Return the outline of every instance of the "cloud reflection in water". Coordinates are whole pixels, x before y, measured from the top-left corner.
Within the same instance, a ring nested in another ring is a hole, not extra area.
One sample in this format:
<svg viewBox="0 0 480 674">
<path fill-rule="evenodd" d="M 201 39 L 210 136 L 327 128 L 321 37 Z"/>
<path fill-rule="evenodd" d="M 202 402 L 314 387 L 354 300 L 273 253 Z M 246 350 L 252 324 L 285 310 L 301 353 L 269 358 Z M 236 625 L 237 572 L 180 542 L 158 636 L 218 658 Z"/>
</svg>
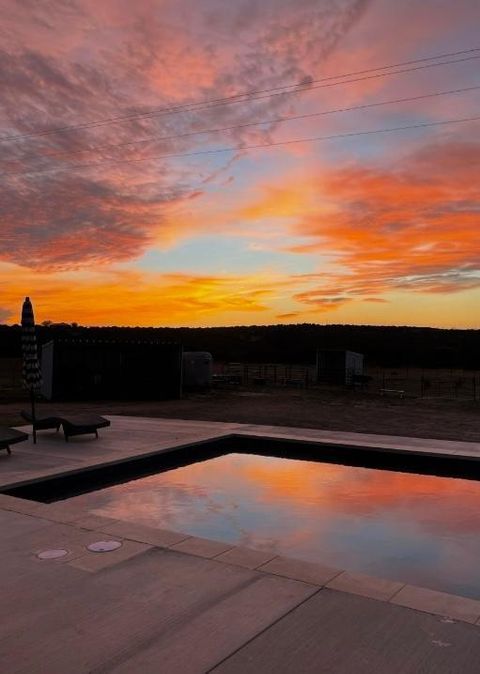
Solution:
<svg viewBox="0 0 480 674">
<path fill-rule="evenodd" d="M 476 561 L 480 558 L 480 485 L 472 481 L 243 454 L 230 454 L 202 462 L 143 478 L 78 497 L 91 510 L 97 514 L 185 532 L 325 563 L 347 569 L 395 579 L 458 594 L 480 597 L 480 569 Z"/>
</svg>

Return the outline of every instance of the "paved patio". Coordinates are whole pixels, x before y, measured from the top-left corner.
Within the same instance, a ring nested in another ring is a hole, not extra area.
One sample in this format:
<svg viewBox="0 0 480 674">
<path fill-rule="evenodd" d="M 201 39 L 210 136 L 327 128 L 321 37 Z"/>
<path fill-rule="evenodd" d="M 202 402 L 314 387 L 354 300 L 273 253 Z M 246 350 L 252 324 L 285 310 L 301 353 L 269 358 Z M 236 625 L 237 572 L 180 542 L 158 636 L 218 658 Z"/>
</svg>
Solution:
<svg viewBox="0 0 480 674">
<path fill-rule="evenodd" d="M 427 673 L 478 672 L 480 659 L 480 601 L 449 595 L 267 553 L 94 515 L 67 501 L 47 505 L 0 494 L 0 548 L 2 556 L 2 624 L 0 628 L 0 671 L 16 673 L 139 672 L 185 673 L 314 672 L 410 674 Z M 480 458 L 480 447 L 473 444 L 249 426 L 170 420 L 115 417 L 97 440 L 79 437 L 66 444 L 61 436 L 42 431 L 37 446 L 27 442 L 14 448 L 12 456 L 0 455 L 0 484 L 4 486 L 27 482 L 43 476 L 74 471 L 235 434 L 284 437 L 352 446 L 382 446 L 388 451 L 406 451 Z M 90 552 L 85 546 L 98 540 L 117 540 L 122 546 L 109 553 Z M 66 549 L 68 554 L 56 560 L 41 560 L 35 555 L 44 549 Z"/>
</svg>

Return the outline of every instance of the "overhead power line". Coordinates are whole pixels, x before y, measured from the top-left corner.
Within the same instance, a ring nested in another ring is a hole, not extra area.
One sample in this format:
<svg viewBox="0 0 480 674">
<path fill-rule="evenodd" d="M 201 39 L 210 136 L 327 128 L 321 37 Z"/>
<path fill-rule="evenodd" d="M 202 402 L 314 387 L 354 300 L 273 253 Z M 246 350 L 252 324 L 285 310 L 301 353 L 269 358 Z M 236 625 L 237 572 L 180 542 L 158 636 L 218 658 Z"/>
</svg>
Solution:
<svg viewBox="0 0 480 674">
<path fill-rule="evenodd" d="M 71 165 L 67 167 L 58 167 L 36 171 L 12 172 L 3 172 L 0 177 L 19 175 L 35 175 L 54 172 L 59 173 L 86 168 L 92 168 L 108 164 L 128 164 L 167 158 L 174 158 L 191 157 L 203 155 L 212 155 L 229 152 L 241 152 L 259 149 L 269 149 L 274 147 L 305 143 L 365 136 L 388 133 L 454 124 L 480 121 L 480 115 L 469 117 L 435 121 L 387 128 L 351 132 L 322 136 L 318 136 L 251 145 L 227 147 L 208 150 L 202 150 L 184 153 L 168 153 L 146 157 L 120 160 L 103 160 L 99 162 Z"/>
<path fill-rule="evenodd" d="M 209 134 L 242 129 L 268 124 L 273 124 L 301 120 L 340 113 L 369 109 L 394 104 L 413 102 L 426 99 L 475 91 L 480 89 L 480 85 L 442 91 L 369 103 L 291 116 L 285 116 L 223 127 L 212 128 L 196 131 L 160 136 L 153 135 L 142 139 L 111 144 L 106 144 L 77 150 L 39 154 L 32 154 L 0 160 L 1 163 L 11 163 L 33 159 L 42 160 L 48 158 L 69 157 L 87 153 L 109 150 L 155 142 L 174 140 Z"/>
<path fill-rule="evenodd" d="M 21 141 L 27 138 L 47 136 L 59 133 L 95 128 L 111 124 L 185 112 L 195 112 L 231 104 L 251 102 L 268 98 L 282 96 L 324 88 L 411 72 L 425 69 L 475 60 L 480 58 L 480 47 L 460 51 L 441 54 L 384 66 L 311 80 L 305 83 L 293 84 L 267 89 L 256 90 L 216 99 L 208 99 L 176 106 L 156 109 L 144 112 L 106 118 L 89 122 L 50 129 L 46 129 L 8 136 L 0 138 L 0 143 Z M 426 62 L 464 54 L 473 54 L 462 58 L 430 63 Z M 380 70 L 390 70 L 394 68 L 401 68 L 392 72 L 376 72 Z M 424 64 L 411 67 L 403 68 L 404 64 L 409 66 L 414 64 Z"/>
</svg>

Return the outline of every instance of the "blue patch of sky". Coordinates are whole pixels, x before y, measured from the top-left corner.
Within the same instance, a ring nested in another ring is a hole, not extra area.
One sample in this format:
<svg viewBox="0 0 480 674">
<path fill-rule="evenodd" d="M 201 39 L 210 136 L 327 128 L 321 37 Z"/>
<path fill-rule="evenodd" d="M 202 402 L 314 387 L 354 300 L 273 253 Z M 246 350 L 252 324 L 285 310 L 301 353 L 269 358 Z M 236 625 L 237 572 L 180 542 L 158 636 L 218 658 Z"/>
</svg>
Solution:
<svg viewBox="0 0 480 674">
<path fill-rule="evenodd" d="M 211 183 L 205 183 L 212 188 L 216 186 L 222 186 L 224 182 L 230 175 L 234 175 L 236 188 L 246 187 L 257 182 L 263 183 L 267 180 L 271 180 L 276 174 L 296 165 L 299 160 L 298 156 L 286 154 L 283 147 L 262 148 L 246 151 L 229 166 L 226 165 L 236 155 L 235 151 L 221 152 L 217 154 L 208 154 L 202 155 L 197 158 L 178 158 L 177 162 L 184 162 L 188 161 L 190 165 L 200 177 L 198 188 L 202 185 L 201 180 L 219 171 L 219 175 Z M 239 143 L 229 138 L 219 135 L 199 150 L 219 150 L 223 148 L 238 147 Z M 251 141 L 244 144 L 249 145 L 262 144 L 262 141 Z M 275 134 L 274 141 L 283 139 L 279 134 Z M 301 134 L 294 134 L 295 137 L 301 137 Z M 287 139 L 294 136 L 283 136 Z M 241 152 L 240 146 L 237 151 Z"/>
<path fill-rule="evenodd" d="M 223 274 L 227 273 L 240 274 L 246 274 L 258 272 L 263 270 L 276 271 L 286 274 L 310 273 L 315 270 L 318 260 L 318 256 L 312 255 L 304 255 L 272 250 L 259 250 L 251 245 L 256 243 L 248 238 L 230 236 L 209 235 L 195 237 L 166 250 L 152 249 L 145 253 L 134 265 L 138 268 L 152 271 L 165 272 L 180 272 L 204 274 Z M 300 242 L 292 238 L 283 243 L 291 245 Z M 268 240 L 258 242 L 268 247 Z"/>
</svg>

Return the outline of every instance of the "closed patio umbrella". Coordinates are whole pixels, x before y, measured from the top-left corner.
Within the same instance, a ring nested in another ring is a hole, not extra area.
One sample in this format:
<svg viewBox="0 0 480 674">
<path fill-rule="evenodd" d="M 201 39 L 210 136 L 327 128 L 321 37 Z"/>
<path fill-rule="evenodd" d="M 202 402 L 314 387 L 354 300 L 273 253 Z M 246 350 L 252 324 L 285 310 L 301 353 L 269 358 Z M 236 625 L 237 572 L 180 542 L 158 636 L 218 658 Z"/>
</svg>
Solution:
<svg viewBox="0 0 480 674">
<path fill-rule="evenodd" d="M 33 309 L 29 297 L 26 297 L 22 307 L 21 326 L 22 324 L 22 357 L 23 361 L 22 374 L 24 386 L 30 393 L 33 429 L 33 440 L 36 444 L 35 413 L 35 392 L 40 389 L 42 382 L 42 378 L 40 366 L 37 353 L 37 346 L 35 332 L 35 327 Z"/>
</svg>

